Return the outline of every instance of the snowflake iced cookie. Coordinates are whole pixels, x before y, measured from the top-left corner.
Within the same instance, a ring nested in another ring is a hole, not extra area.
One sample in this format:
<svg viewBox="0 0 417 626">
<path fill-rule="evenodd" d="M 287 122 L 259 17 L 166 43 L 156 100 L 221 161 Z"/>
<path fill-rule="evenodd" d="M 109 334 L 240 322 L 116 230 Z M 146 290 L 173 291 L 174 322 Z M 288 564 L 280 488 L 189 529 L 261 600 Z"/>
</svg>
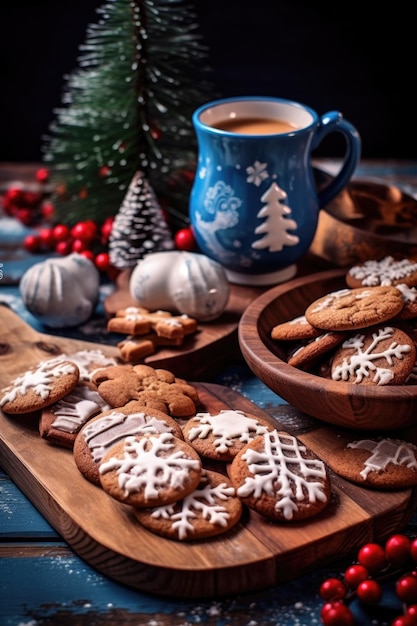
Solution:
<svg viewBox="0 0 417 626">
<path fill-rule="evenodd" d="M 0 393 L 0 407 L 4 412 L 12 414 L 24 414 L 38 411 L 58 401 L 73 390 L 79 381 L 79 370 L 76 364 L 66 360 L 55 360 L 43 361 L 16 378 L 5 388 Z"/>
<path fill-rule="evenodd" d="M 149 366 L 140 364 L 136 365 L 126 364 L 102 369 L 95 373 L 93 380 L 103 398 L 113 407 L 120 407 L 132 400 L 137 400 L 142 402 L 144 406 L 162 411 L 174 417 L 189 417 L 195 414 L 198 401 L 197 391 L 185 381 L 174 376 L 173 372 L 163 369 L 155 369 Z"/>
<path fill-rule="evenodd" d="M 241 449 L 250 441 L 269 430 L 273 430 L 273 426 L 267 421 L 239 410 L 226 409 L 214 414 L 206 413 L 198 413 L 189 419 L 183 427 L 184 439 L 194 447 L 201 456 L 221 461 L 231 461 Z"/>
<path fill-rule="evenodd" d="M 337 331 L 368 327 L 391 319 L 401 311 L 404 305 L 403 299 L 400 291 L 394 286 L 382 286 L 370 288 L 344 289 L 333 292 L 319 298 L 309 305 L 304 313 L 310 324 L 320 329 Z"/>
<path fill-rule="evenodd" d="M 96 390 L 93 385 L 83 382 L 79 382 L 73 390 L 57 402 L 47 407 L 42 411 L 39 423 L 39 430 L 41 437 L 57 445 L 70 449 L 72 449 L 77 434 L 84 424 L 92 417 L 110 408 L 109 406 Z"/>
<path fill-rule="evenodd" d="M 410 258 L 396 259 L 391 256 L 387 256 L 380 260 L 368 260 L 349 269 L 346 276 L 346 282 L 349 287 L 356 288 L 362 286 L 374 287 L 379 286 L 397 285 L 402 283 L 411 286 L 417 286 L 417 259 L 408 259 Z"/>
<path fill-rule="evenodd" d="M 381 437 L 354 441 L 347 444 L 343 447 L 334 450 L 333 454 L 328 458 L 328 463 L 335 473 L 350 481 L 365 487 L 384 490 L 399 489 L 412 487 L 417 485 L 417 447 L 411 443 L 401 440 Z"/>
<path fill-rule="evenodd" d="M 100 484 L 98 465 L 111 447 L 128 436 L 150 434 L 158 434 L 164 432 L 170 433 L 181 439 L 183 438 L 181 427 L 176 421 L 165 413 L 155 410 L 147 409 L 137 402 L 133 401 L 120 408 L 104 411 L 95 417 L 91 418 L 81 429 L 77 435 L 73 447 L 74 459 L 79 470 L 86 479 L 95 484 Z"/>
<path fill-rule="evenodd" d="M 382 325 L 368 329 L 363 333 L 356 334 L 348 338 L 336 352 L 332 360 L 331 373 L 332 379 L 359 384 L 386 385 L 403 385 L 413 370 L 416 360 L 416 348 L 414 343 L 407 334 L 400 329 Z"/>
<path fill-rule="evenodd" d="M 197 488 L 201 478 L 202 466 L 200 458 L 196 451 L 187 443 L 168 432 L 155 435 L 129 436 L 113 446 L 105 455 L 99 465 L 99 473 L 101 486 L 109 495 L 117 500 L 135 507 L 151 507 L 165 505 L 181 500 Z"/>
<path fill-rule="evenodd" d="M 317 458 L 312 451 L 302 444 L 294 437 L 286 433 L 274 430 L 256 438 L 242 449 L 231 463 L 229 474 L 238 496 L 244 504 L 266 517 L 278 521 L 296 521 L 308 518 L 320 512 L 328 504 L 331 493 L 330 479 L 324 462 Z"/>
<path fill-rule="evenodd" d="M 203 470 L 200 482 L 196 489 L 180 501 L 171 504 L 149 509 L 134 509 L 134 513 L 139 522 L 149 530 L 157 534 L 171 539 L 185 541 L 210 537 L 225 533 L 239 522 L 242 512 L 242 505 L 229 478 L 220 473 L 207 470 Z"/>
</svg>

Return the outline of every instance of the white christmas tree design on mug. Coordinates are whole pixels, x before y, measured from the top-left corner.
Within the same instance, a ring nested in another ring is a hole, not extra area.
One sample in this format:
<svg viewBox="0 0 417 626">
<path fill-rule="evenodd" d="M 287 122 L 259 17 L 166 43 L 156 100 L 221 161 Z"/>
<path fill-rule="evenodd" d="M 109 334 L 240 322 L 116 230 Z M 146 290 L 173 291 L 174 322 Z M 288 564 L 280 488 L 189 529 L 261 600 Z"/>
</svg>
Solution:
<svg viewBox="0 0 417 626">
<path fill-rule="evenodd" d="M 286 204 L 287 194 L 274 180 L 267 190 L 262 194 L 260 200 L 266 205 L 258 212 L 257 217 L 264 220 L 254 231 L 254 240 L 251 245 L 254 251 L 267 249 L 271 252 L 279 252 L 286 246 L 293 246 L 299 244 L 299 237 L 287 231 L 296 230 L 298 226 L 295 220 L 290 218 L 291 208 Z M 204 237 L 207 248 L 216 255 L 227 261 L 228 253 L 219 240 L 217 236 L 218 231 L 236 227 L 239 221 L 239 209 L 244 202 L 237 197 L 233 188 L 224 181 L 220 180 L 213 186 L 208 189 L 204 202 L 204 208 L 214 219 L 207 221 L 202 218 L 201 213 L 196 214 L 197 227 Z M 256 161 L 246 168 L 247 177 L 245 181 L 258 187 L 270 177 L 267 168 L 267 164 Z M 242 245 L 236 239 L 233 243 L 236 250 Z M 204 177 L 207 170 L 203 169 L 200 173 L 200 177 Z M 262 235 L 259 239 L 255 239 L 256 235 Z M 242 259 L 242 264 L 246 260 Z"/>
</svg>

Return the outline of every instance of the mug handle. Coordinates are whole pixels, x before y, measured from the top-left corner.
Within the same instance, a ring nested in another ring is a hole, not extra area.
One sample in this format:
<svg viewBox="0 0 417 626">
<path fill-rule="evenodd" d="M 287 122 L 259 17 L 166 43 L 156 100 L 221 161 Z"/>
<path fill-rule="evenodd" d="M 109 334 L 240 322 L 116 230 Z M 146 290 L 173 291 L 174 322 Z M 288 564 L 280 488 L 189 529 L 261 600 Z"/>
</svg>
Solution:
<svg viewBox="0 0 417 626">
<path fill-rule="evenodd" d="M 319 208 L 322 208 L 330 202 L 347 184 L 353 175 L 354 171 L 360 160 L 361 152 L 361 139 L 357 130 L 351 123 L 344 119 L 342 114 L 338 111 L 330 111 L 321 116 L 319 125 L 316 133 L 314 147 L 317 147 L 320 142 L 331 132 L 339 132 L 344 136 L 346 143 L 346 151 L 343 164 L 339 172 L 327 186 L 318 192 L 318 200 Z"/>
</svg>

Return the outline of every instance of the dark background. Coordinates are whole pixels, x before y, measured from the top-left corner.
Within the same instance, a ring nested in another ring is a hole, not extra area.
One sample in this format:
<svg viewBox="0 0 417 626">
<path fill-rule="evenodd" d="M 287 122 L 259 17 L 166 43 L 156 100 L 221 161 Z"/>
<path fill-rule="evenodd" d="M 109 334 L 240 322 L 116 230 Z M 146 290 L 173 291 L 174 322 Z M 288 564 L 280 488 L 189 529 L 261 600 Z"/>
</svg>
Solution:
<svg viewBox="0 0 417 626">
<path fill-rule="evenodd" d="M 209 59 L 216 86 L 222 96 L 245 95 L 270 95 L 290 98 L 311 106 L 321 114 L 336 108 L 356 126 L 362 137 L 364 158 L 417 158 L 417 99 L 414 94 L 417 72 L 417 22 L 411 10 L 411 4 L 402 1 L 390 4 L 359 2 L 355 0 L 345 3 L 304 0 L 253 0 L 248 3 L 241 0 L 196 0 L 193 4 L 202 35 L 209 50 Z M 88 24 L 98 22 L 96 8 L 103 3 L 96 0 L 7 0 L 0 8 L 0 48 L 1 76 L 0 107 L 1 122 L 0 141 L 0 161 L 32 161 L 41 159 L 42 140 L 53 118 L 53 109 L 60 105 L 64 76 L 75 68 Z M 319 156 L 338 156 L 339 144 L 329 141 L 319 151 Z"/>
</svg>

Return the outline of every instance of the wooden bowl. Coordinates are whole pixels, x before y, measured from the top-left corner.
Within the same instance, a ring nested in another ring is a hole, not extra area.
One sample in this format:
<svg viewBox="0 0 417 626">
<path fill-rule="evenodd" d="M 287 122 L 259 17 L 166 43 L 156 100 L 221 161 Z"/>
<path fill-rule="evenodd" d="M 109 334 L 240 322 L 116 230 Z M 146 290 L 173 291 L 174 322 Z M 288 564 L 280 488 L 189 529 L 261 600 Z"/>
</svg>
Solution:
<svg viewBox="0 0 417 626">
<path fill-rule="evenodd" d="M 333 266 L 344 267 L 373 258 L 381 258 L 389 254 L 400 254 L 406 256 L 415 256 L 417 252 L 417 200 L 395 186 L 370 180 L 353 180 L 320 212 L 315 236 L 310 248 L 313 254 L 330 262 Z M 328 183 L 330 176 L 316 169 L 316 183 L 319 189 Z"/>
<path fill-rule="evenodd" d="M 391 386 L 373 386 L 335 381 L 297 369 L 287 364 L 281 342 L 272 340 L 270 334 L 273 326 L 303 314 L 310 303 L 327 293 L 346 287 L 344 270 L 337 269 L 299 278 L 268 290 L 250 304 L 241 317 L 238 331 L 240 348 L 248 365 L 258 378 L 279 396 L 298 409 L 325 422 L 352 429 L 369 430 L 399 429 L 417 424 L 417 385 Z"/>
</svg>

